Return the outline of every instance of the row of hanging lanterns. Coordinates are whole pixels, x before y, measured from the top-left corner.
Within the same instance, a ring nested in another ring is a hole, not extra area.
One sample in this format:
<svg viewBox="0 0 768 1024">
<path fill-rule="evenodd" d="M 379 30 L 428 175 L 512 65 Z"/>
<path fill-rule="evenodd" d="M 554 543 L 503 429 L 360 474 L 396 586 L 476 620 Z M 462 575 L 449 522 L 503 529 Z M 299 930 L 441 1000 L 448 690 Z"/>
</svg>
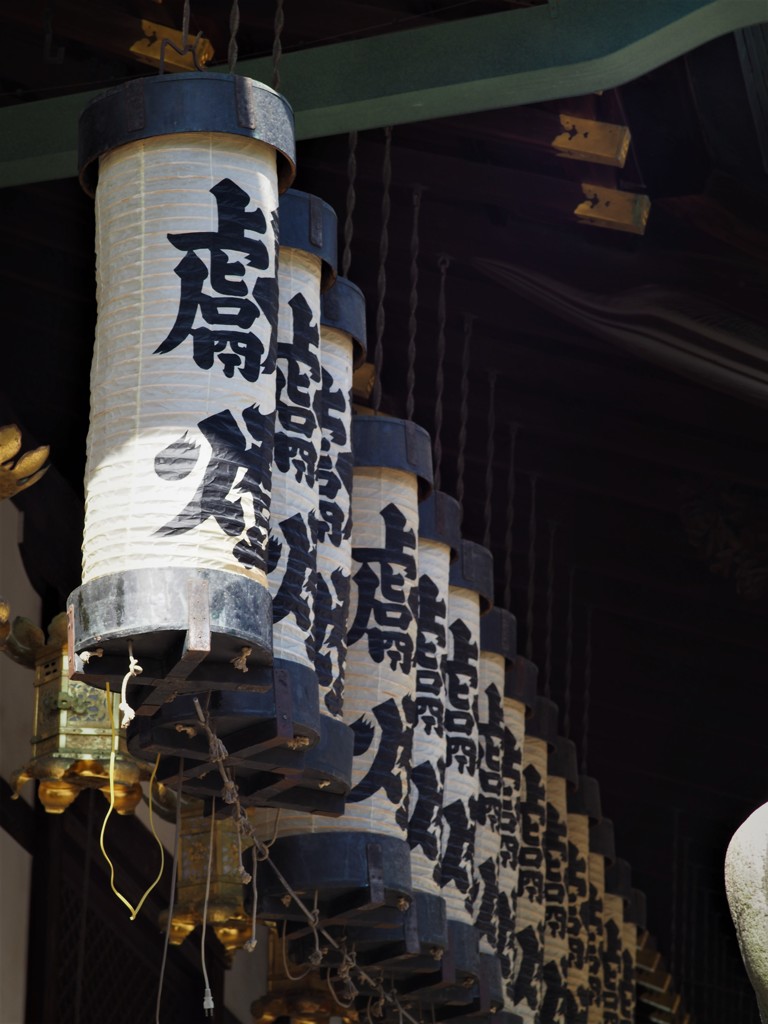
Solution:
<svg viewBox="0 0 768 1024">
<path fill-rule="evenodd" d="M 557 734 L 557 707 L 537 693 L 537 668 L 517 653 L 514 616 L 494 606 L 491 550 L 462 537 L 460 503 L 434 486 L 430 437 L 415 423 L 378 414 L 351 416 L 351 377 L 365 350 L 365 301 L 356 286 L 336 274 L 336 218 L 320 198 L 288 190 L 294 175 L 293 115 L 278 93 L 247 79 L 208 72 L 134 81 L 92 102 L 81 119 L 80 179 L 96 200 L 98 320 L 92 374 L 82 584 L 69 599 L 69 651 L 57 626 L 58 674 L 104 709 L 111 699 L 108 744 L 137 775 L 110 779 L 134 796 L 152 758 L 167 790 L 176 783 L 180 831 L 177 900 L 167 924 L 176 943 L 208 919 L 229 951 L 248 943 L 254 921 L 282 922 L 283 962 L 307 960 L 307 906 L 316 943 L 322 926 L 349 987 L 349 950 L 370 968 L 385 965 L 405 1005 L 431 1006 L 435 1018 L 589 1024 L 634 1022 L 639 913 L 625 862 L 615 860 L 611 823 L 602 817 L 595 781 L 576 774 L 574 745 Z M 254 844 L 250 871 L 259 882 L 249 889 L 242 853 Z M 200 876 L 206 849 L 215 878 Z M 97 689 L 108 683 L 123 692 L 102 698 Z M 265 874 L 265 855 L 279 870 Z"/>
</svg>

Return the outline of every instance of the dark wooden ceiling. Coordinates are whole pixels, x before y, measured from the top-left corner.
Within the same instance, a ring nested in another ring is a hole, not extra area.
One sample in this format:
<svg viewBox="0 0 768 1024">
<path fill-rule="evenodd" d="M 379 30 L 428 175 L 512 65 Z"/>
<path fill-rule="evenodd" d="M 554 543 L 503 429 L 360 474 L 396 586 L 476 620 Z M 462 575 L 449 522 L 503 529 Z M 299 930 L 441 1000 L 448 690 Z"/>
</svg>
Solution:
<svg viewBox="0 0 768 1024">
<path fill-rule="evenodd" d="M 768 646 L 766 625 L 768 409 L 682 375 L 558 313 L 558 287 L 611 297 L 639 287 L 672 289 L 705 315 L 710 305 L 746 317 L 768 337 L 764 294 L 768 259 L 768 183 L 737 39 L 728 35 L 619 89 L 530 108 L 457 117 L 394 129 L 382 376 L 385 408 L 403 413 L 409 330 L 413 188 L 423 189 L 419 234 L 415 420 L 433 429 L 440 255 L 449 255 L 442 483 L 447 491 L 456 487 L 465 314 L 472 316 L 464 518 L 465 535 L 483 541 L 490 506 L 498 601 L 509 584 L 522 644 L 549 673 L 552 695 L 563 704 L 567 676 L 572 680 L 571 734 L 587 751 L 587 768 L 601 780 L 604 809 L 615 821 L 618 851 L 632 863 L 635 883 L 648 892 L 650 920 L 701 1021 L 749 1020 L 743 977 L 722 893 L 722 859 L 731 832 L 765 797 L 762 714 Z M 23 556 L 51 616 L 78 582 L 89 364 L 95 319 L 92 206 L 73 179 L 0 191 L 4 339 L 0 421 L 22 423 L 28 443 L 51 443 L 53 468 L 40 484 L 17 499 L 25 515 Z M 88 42 L 86 0 L 66 0 L 45 20 L 43 3 L 4 10 L 7 43 L 0 78 L 0 102 L 13 103 L 110 84 L 150 70 L 114 53 L 103 28 Z M 287 0 L 283 44 L 287 50 L 524 5 L 503 2 Z M 383 131 L 369 131 L 358 137 L 350 275 L 366 292 L 373 342 L 381 229 Z M 530 135 L 530 121 L 562 112 L 630 126 L 633 142 L 623 170 L 559 159 Z M 586 181 L 651 197 L 648 230 L 641 237 L 575 222 L 571 195 Z M 299 145 L 297 186 L 332 202 L 343 222 L 348 186 L 348 138 L 336 136 Z M 272 5 L 241 4 L 240 55 L 262 55 L 272 50 Z M 126 0 L 101 4 L 100 17 L 122 14 L 180 27 L 181 3 Z M 553 281 L 551 308 L 489 272 L 488 261 L 515 266 Z M 228 23 L 217 0 L 195 0 L 192 21 L 225 56 Z M 512 575 L 504 578 L 511 431 L 516 431 Z M 486 486 L 490 444 L 487 412 L 490 373 L 497 375 L 490 505 Z M 590 701 L 585 715 L 585 650 L 591 617 Z M 573 595 L 572 657 L 568 657 L 566 627 L 570 581 Z M 549 543 L 554 524 L 552 607 L 548 631 Z M 531 560 L 536 568 L 532 619 L 526 614 Z M 537 502 L 533 537 L 529 505 L 534 479 Z"/>
</svg>

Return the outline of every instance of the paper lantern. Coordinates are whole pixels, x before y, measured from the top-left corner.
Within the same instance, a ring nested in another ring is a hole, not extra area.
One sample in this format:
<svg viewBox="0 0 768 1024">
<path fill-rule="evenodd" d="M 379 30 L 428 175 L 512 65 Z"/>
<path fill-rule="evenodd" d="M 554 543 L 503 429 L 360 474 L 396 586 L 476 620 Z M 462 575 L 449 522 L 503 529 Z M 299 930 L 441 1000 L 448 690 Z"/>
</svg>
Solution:
<svg viewBox="0 0 768 1024">
<path fill-rule="evenodd" d="M 276 352 L 277 384 L 268 563 L 269 588 L 272 599 L 274 668 L 286 670 L 294 682 L 317 698 L 317 679 L 314 666 L 314 613 L 320 492 L 317 466 L 322 442 L 321 408 L 322 382 L 320 355 L 320 294 L 334 280 L 336 260 L 336 218 L 333 209 L 316 197 L 290 189 L 280 200 L 279 305 Z"/>
<path fill-rule="evenodd" d="M 499 866 L 500 862 L 503 788 L 504 720 L 505 677 L 508 666 L 516 657 L 516 619 L 506 610 L 494 608 L 481 618 L 481 638 L 479 672 L 478 717 L 479 747 L 479 791 L 477 807 L 475 841 L 476 880 L 478 887 L 475 911 L 475 924 L 480 933 L 480 952 L 485 953 L 499 953 Z"/>
<path fill-rule="evenodd" d="M 212 824 L 210 815 L 205 815 L 203 801 L 185 800 L 181 813 L 176 891 L 169 938 L 172 944 L 179 945 L 202 923 L 210 852 L 211 870 L 207 915 L 207 921 L 228 954 L 242 947 L 251 936 L 251 920 L 243 905 L 245 875 L 241 867 L 241 849 L 250 845 L 244 838 L 238 836 L 238 826 L 232 817 L 216 816 Z M 163 928 L 167 920 L 167 912 L 160 921 Z"/>
<path fill-rule="evenodd" d="M 428 433 L 411 422 L 384 417 L 356 417 L 352 423 L 354 470 L 352 494 L 352 588 L 348 620 L 344 707 L 344 721 L 354 732 L 353 774 L 344 817 L 337 821 L 289 811 L 282 813 L 278 833 L 283 836 L 338 830 L 380 834 L 403 841 L 407 839 L 409 775 L 415 706 L 418 587 L 417 554 L 419 493 L 428 493 L 431 477 L 431 453 Z"/>
<path fill-rule="evenodd" d="M 603 1018 L 606 1024 L 619 1024 L 622 1020 L 622 989 L 624 974 L 625 917 L 632 900 L 631 871 L 629 864 L 624 859 L 618 858 L 606 871 L 605 921 L 603 955 Z"/>
<path fill-rule="evenodd" d="M 568 793 L 568 840 L 569 848 L 568 871 L 569 915 L 569 951 L 567 1017 L 569 1024 L 587 1024 L 590 999 L 589 966 L 588 955 L 590 908 L 589 859 L 589 825 L 599 822 L 602 817 L 599 786 L 594 778 L 582 775 L 578 779 L 578 789 Z"/>
<path fill-rule="evenodd" d="M 445 692 L 444 663 L 447 656 L 449 584 L 450 565 L 460 546 L 460 508 L 457 501 L 443 492 L 435 492 L 420 505 L 418 549 L 419 605 L 416 657 L 416 696 L 409 803 L 408 840 L 411 850 L 412 879 L 415 890 L 440 895 L 440 857 L 442 834 L 442 813 L 446 749 L 445 728 Z"/>
<path fill-rule="evenodd" d="M 589 979 L 591 994 L 588 1018 L 589 1024 L 602 1024 L 604 1018 L 603 995 L 603 950 L 605 939 L 605 879 L 606 861 L 612 861 L 615 855 L 614 850 L 613 826 L 610 820 L 604 818 L 598 823 L 590 827 L 589 875 L 590 881 L 590 918 L 588 948 Z"/>
<path fill-rule="evenodd" d="M 637 889 L 633 888 L 630 902 L 625 916 L 623 942 L 623 965 L 621 987 L 621 1010 L 620 1017 L 622 1024 L 634 1024 L 637 1004 L 637 960 L 638 932 L 646 927 L 646 905 L 645 894 Z"/>
<path fill-rule="evenodd" d="M 125 732 L 119 726 L 119 694 L 106 695 L 81 682 L 69 678 L 66 615 L 62 613 L 54 618 L 49 628 L 48 643 L 44 642 L 42 631 L 37 631 L 41 643 L 28 652 L 33 656 L 35 696 L 32 759 L 11 778 L 16 793 L 29 780 L 39 780 L 38 795 L 47 813 L 62 813 L 84 789 L 97 788 L 110 800 L 109 776 L 111 751 L 114 743 L 113 787 L 116 811 L 121 814 L 131 814 L 141 799 L 142 767 L 127 752 Z M 16 631 L 20 619 L 13 624 Z"/>
<path fill-rule="evenodd" d="M 545 841 L 545 925 L 543 977 L 544 989 L 541 1017 L 542 1024 L 565 1024 L 567 1005 L 566 997 L 569 960 L 568 927 L 568 865 L 569 853 L 567 795 L 569 789 L 575 790 L 578 783 L 577 757 L 575 745 L 564 737 L 558 736 L 549 763 L 547 786 L 547 819 Z"/>
<path fill-rule="evenodd" d="M 365 302 L 361 291 L 346 278 L 337 278 L 333 287 L 323 295 L 321 302 L 321 361 L 322 383 L 320 414 L 322 439 L 318 462 L 319 510 L 317 525 L 317 577 L 314 623 L 315 667 L 320 693 L 320 711 L 338 718 L 342 716 L 344 675 L 346 655 L 346 625 L 350 591 L 352 558 L 351 547 L 351 497 L 353 470 L 351 438 L 351 393 L 354 367 L 365 358 Z"/>
<path fill-rule="evenodd" d="M 139 78 L 94 100 L 81 115 L 79 167 L 85 189 L 96 192 L 97 291 L 98 317 L 91 381 L 91 411 L 85 483 L 86 505 L 83 545 L 83 584 L 71 597 L 75 651 L 103 649 L 100 678 L 119 676 L 125 671 L 127 636 L 144 666 L 143 683 L 172 675 L 177 685 L 202 659 L 227 664 L 248 646 L 253 665 L 271 657 L 271 615 L 266 573 L 275 395 L 275 350 L 278 304 L 276 248 L 278 193 L 293 177 L 293 128 L 290 108 L 275 92 L 249 79 L 206 73 Z M 199 640 L 199 658 L 181 658 L 186 635 Z M 109 664 L 112 653 L 120 655 L 120 672 Z"/>
<path fill-rule="evenodd" d="M 545 848 L 548 766 L 549 750 L 553 747 L 556 727 L 556 709 L 554 703 L 538 696 L 533 716 L 527 721 L 523 755 L 523 792 L 521 804 L 521 837 L 515 930 L 516 952 L 515 1009 L 524 1021 L 538 1024 L 543 998 L 543 978 L 545 905 Z"/>
<path fill-rule="evenodd" d="M 448 654 L 445 664 L 446 699 L 445 716 L 446 756 L 443 802 L 443 828 L 441 850 L 441 885 L 448 919 L 472 927 L 476 916 L 476 865 L 474 851 L 480 787 L 477 713 L 480 637 L 480 615 L 491 607 L 493 591 L 493 564 L 490 550 L 463 539 L 459 549 L 459 557 L 451 567 L 449 581 L 448 624 Z"/>
<path fill-rule="evenodd" d="M 521 806 L 523 791 L 523 757 L 526 718 L 532 714 L 536 703 L 537 669 L 533 663 L 518 656 L 506 674 L 504 696 L 504 742 L 502 796 L 502 819 L 500 835 L 499 906 L 499 929 L 498 952 L 501 964 L 505 1012 L 516 1006 L 514 994 L 516 969 L 515 925 L 519 872 L 519 858 L 522 839 L 522 825 Z"/>
</svg>

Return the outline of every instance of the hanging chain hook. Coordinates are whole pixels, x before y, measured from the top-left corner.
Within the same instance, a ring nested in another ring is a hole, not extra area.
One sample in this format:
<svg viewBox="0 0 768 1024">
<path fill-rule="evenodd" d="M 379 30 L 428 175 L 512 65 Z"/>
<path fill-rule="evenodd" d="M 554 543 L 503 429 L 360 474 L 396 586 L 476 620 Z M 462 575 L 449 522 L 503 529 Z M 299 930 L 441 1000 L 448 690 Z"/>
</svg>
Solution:
<svg viewBox="0 0 768 1024">
<path fill-rule="evenodd" d="M 438 301 L 438 331 L 436 357 L 435 404 L 433 452 L 434 474 L 434 489 L 439 491 L 441 484 L 443 405 L 445 382 L 446 326 L 446 282 L 447 272 L 451 261 L 449 256 L 441 254 L 437 262 L 440 278 Z"/>
<path fill-rule="evenodd" d="M 272 59 L 273 63 L 273 77 L 272 86 L 275 91 L 280 92 L 281 80 L 280 65 L 283 51 L 282 46 L 282 34 L 284 26 L 284 0 L 276 0 L 276 4 L 274 20 L 273 41 Z"/>
<path fill-rule="evenodd" d="M 190 45 L 189 38 L 190 4 L 190 0 L 185 0 L 183 8 L 181 33 L 182 39 L 181 47 L 177 46 L 171 39 L 164 37 L 161 42 L 160 49 L 160 58 L 158 70 L 158 74 L 163 76 L 165 68 L 165 58 L 166 48 L 169 47 L 182 57 L 191 53 L 195 68 L 199 73 L 205 70 L 204 65 L 200 63 L 199 44 L 203 36 L 202 30 L 197 33 Z"/>
<path fill-rule="evenodd" d="M 417 184 L 412 190 L 412 227 L 410 243 L 410 279 L 406 389 L 406 418 L 411 421 L 414 417 L 416 372 L 415 374 L 418 298 L 419 221 L 423 187 Z"/>
<path fill-rule="evenodd" d="M 356 192 L 355 188 L 357 171 L 357 164 L 356 153 L 359 133 L 355 130 L 351 130 L 348 137 L 347 185 L 345 218 L 343 231 L 344 245 L 342 259 L 342 276 L 348 277 L 351 261 L 351 251 L 354 229 L 353 215 L 356 203 Z"/>
<path fill-rule="evenodd" d="M 383 339 L 385 327 L 385 304 L 387 284 L 386 265 L 389 249 L 389 224 L 391 209 L 390 195 L 392 175 L 391 150 L 392 129 L 389 125 L 385 130 L 385 143 L 382 170 L 382 182 L 383 186 L 381 212 L 382 219 L 379 252 L 379 263 L 377 281 L 376 335 L 374 353 L 374 364 L 373 409 L 377 414 L 380 409 L 382 393 Z"/>
</svg>

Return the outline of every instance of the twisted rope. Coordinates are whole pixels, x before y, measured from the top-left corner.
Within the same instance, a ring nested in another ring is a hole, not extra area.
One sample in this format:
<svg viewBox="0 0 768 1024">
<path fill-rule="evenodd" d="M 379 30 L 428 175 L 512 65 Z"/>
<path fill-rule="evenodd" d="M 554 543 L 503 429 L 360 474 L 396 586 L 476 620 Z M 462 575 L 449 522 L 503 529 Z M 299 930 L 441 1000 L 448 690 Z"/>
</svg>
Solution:
<svg viewBox="0 0 768 1024">
<path fill-rule="evenodd" d="M 511 610 L 512 582 L 513 531 L 515 506 L 515 455 L 518 425 L 512 424 L 510 430 L 507 485 L 507 501 L 505 539 L 505 559 L 504 576 L 505 580 L 504 597 L 504 605 L 506 609 Z"/>
<path fill-rule="evenodd" d="M 582 733 L 581 756 L 582 774 L 587 774 L 588 754 L 588 744 L 590 721 L 591 678 L 592 668 L 592 622 L 593 610 L 590 606 L 587 615 L 584 675 L 584 692 L 582 722 Z"/>
<path fill-rule="evenodd" d="M 356 203 L 356 195 L 355 186 L 357 170 L 356 152 L 358 139 L 358 132 L 353 130 L 349 132 L 348 144 L 346 207 L 343 234 L 344 243 L 342 259 L 342 276 L 348 277 L 351 260 L 351 248 L 354 229 L 353 216 Z"/>
<path fill-rule="evenodd" d="M 496 418 L 495 407 L 495 395 L 497 379 L 497 372 L 493 369 L 489 374 L 489 387 L 487 425 L 487 441 L 485 487 L 484 522 L 483 546 L 490 549 L 492 540 L 493 487 L 494 473 L 495 445 Z"/>
<path fill-rule="evenodd" d="M 460 506 L 462 518 L 464 507 L 466 457 L 469 411 L 469 388 L 470 348 L 474 318 L 469 314 L 465 314 L 463 340 L 461 368 L 461 392 L 458 443 L 456 495 Z"/>
<path fill-rule="evenodd" d="M 283 10 L 284 0 L 276 0 L 273 35 L 273 48 L 272 52 L 273 72 L 272 88 L 279 93 L 281 85 L 280 64 L 282 57 L 282 33 L 284 26 L 284 12 Z"/>
<path fill-rule="evenodd" d="M 547 587 L 546 624 L 545 650 L 544 697 L 551 698 L 551 675 L 553 620 L 554 590 L 554 561 L 555 541 L 557 526 L 556 522 L 550 522 L 548 564 Z"/>
<path fill-rule="evenodd" d="M 228 48 L 228 69 L 230 74 L 234 74 L 238 58 L 238 53 L 237 34 L 239 29 L 240 19 L 239 5 L 238 0 L 233 0 L 230 11 L 229 26 L 230 34 Z"/>
<path fill-rule="evenodd" d="M 533 636 L 536 568 L 536 502 L 537 478 L 534 474 L 531 478 L 531 490 L 529 520 L 528 575 L 527 609 L 526 618 L 527 637 L 526 646 L 526 658 L 531 661 L 533 657 Z"/>
<path fill-rule="evenodd" d="M 415 404 L 415 391 L 416 375 L 415 371 L 418 297 L 418 282 L 419 272 L 418 268 L 419 246 L 419 219 L 422 195 L 422 186 L 417 186 L 413 188 L 412 199 L 413 211 L 412 228 L 410 242 L 410 281 L 407 360 L 406 393 L 406 414 L 408 421 L 413 419 Z"/>
<path fill-rule="evenodd" d="M 575 572 L 572 567 L 569 573 L 568 604 L 566 634 L 566 657 L 564 699 L 564 712 L 563 727 L 565 736 L 570 739 L 572 695 L 572 672 L 573 650 L 573 612 L 574 580 Z"/>
<path fill-rule="evenodd" d="M 434 475 L 434 488 L 439 491 L 441 484 L 442 445 L 443 405 L 445 384 L 446 322 L 446 281 L 447 271 L 450 264 L 450 257 L 443 254 L 438 259 L 438 267 L 440 274 L 440 280 L 437 309 L 438 315 L 438 325 L 436 355 L 436 377 L 434 435 L 433 447 Z"/>
<path fill-rule="evenodd" d="M 373 391 L 373 408 L 376 413 L 380 410 L 382 391 L 381 377 L 383 361 L 383 338 L 385 327 L 385 303 L 387 282 L 386 277 L 386 264 L 389 248 L 389 222 L 391 210 L 390 190 L 392 177 L 391 152 L 392 128 L 388 126 L 385 130 L 385 145 L 382 169 L 383 188 L 381 213 L 382 221 L 379 250 L 379 263 L 377 279 L 378 300 L 376 314 L 376 336 L 374 354 L 374 365 L 375 373 Z"/>
</svg>

